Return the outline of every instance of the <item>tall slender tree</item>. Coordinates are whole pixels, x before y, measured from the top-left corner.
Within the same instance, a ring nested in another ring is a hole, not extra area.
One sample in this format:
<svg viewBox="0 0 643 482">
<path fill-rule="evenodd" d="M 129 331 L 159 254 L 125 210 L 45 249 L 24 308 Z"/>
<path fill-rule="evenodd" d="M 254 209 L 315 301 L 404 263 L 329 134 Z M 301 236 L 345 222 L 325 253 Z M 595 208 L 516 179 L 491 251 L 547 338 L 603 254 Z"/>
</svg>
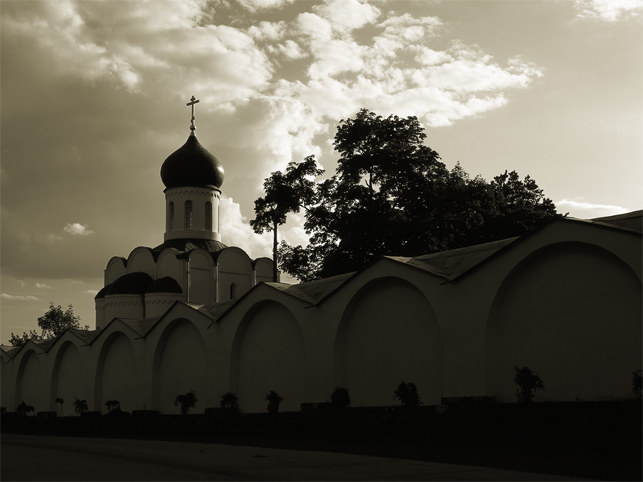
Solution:
<svg viewBox="0 0 643 482">
<path fill-rule="evenodd" d="M 309 156 L 301 163 L 289 162 L 285 173 L 278 171 L 271 173 L 270 177 L 265 180 L 264 185 L 265 196 L 255 200 L 255 218 L 249 222 L 256 234 L 273 231 L 273 281 L 278 281 L 278 226 L 283 225 L 286 221 L 287 214 L 298 212 L 302 208 L 306 209 L 313 201 L 315 193 L 313 178 L 322 174 L 323 170 L 318 168 L 314 156 Z"/>
</svg>

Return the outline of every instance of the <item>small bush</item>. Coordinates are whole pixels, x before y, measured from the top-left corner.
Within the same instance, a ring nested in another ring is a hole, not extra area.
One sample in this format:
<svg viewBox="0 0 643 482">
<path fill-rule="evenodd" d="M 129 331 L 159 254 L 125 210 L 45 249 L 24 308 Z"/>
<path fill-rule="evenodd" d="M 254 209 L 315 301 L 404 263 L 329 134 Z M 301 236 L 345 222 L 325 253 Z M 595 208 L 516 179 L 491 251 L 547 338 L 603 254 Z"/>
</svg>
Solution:
<svg viewBox="0 0 643 482">
<path fill-rule="evenodd" d="M 545 387 L 540 377 L 536 375 L 527 367 L 521 367 L 515 366 L 514 369 L 515 373 L 515 377 L 514 381 L 517 386 L 517 389 L 515 393 L 517 398 L 520 403 L 531 403 L 537 391 L 545 390 Z"/>
<path fill-rule="evenodd" d="M 280 404 L 283 400 L 285 398 L 281 396 L 275 391 L 271 391 L 266 394 L 264 401 L 268 401 L 267 410 L 270 413 L 274 414 L 278 413 Z"/>
<path fill-rule="evenodd" d="M 351 402 L 349 391 L 349 389 L 342 387 L 337 387 L 332 393 L 329 398 L 329 400 L 333 408 L 345 408 L 349 406 Z"/>
<path fill-rule="evenodd" d="M 221 396 L 220 407 L 227 411 L 234 412 L 238 412 L 238 398 L 234 392 L 228 392 Z"/>
<path fill-rule="evenodd" d="M 81 400 L 77 398 L 75 398 L 74 405 L 74 409 L 75 413 L 79 414 L 79 415 L 83 413 L 88 411 L 88 407 L 87 402 L 86 400 Z"/>
<path fill-rule="evenodd" d="M 190 391 L 189 393 L 177 395 L 175 399 L 174 404 L 176 406 L 180 405 L 180 410 L 182 415 L 187 415 L 188 411 L 192 408 L 194 408 L 198 400 L 196 395 L 194 391 Z"/>
<path fill-rule="evenodd" d="M 120 402 L 117 400 L 109 400 L 105 402 L 105 404 L 108 410 L 108 412 L 111 412 L 112 410 L 119 409 L 120 407 Z"/>
<path fill-rule="evenodd" d="M 33 406 L 26 404 L 23 400 L 18 406 L 16 410 L 20 415 L 26 415 L 31 412 L 35 417 L 35 410 Z"/>
<path fill-rule="evenodd" d="M 640 400 L 642 397 L 643 372 L 643 370 L 638 370 L 633 372 L 632 377 L 632 392 L 636 398 Z"/>
<path fill-rule="evenodd" d="M 422 403 L 418 393 L 418 389 L 414 383 L 407 383 L 403 381 L 398 385 L 398 389 L 394 391 L 395 398 L 399 400 L 404 406 L 409 407 L 413 407 L 418 406 Z"/>
</svg>

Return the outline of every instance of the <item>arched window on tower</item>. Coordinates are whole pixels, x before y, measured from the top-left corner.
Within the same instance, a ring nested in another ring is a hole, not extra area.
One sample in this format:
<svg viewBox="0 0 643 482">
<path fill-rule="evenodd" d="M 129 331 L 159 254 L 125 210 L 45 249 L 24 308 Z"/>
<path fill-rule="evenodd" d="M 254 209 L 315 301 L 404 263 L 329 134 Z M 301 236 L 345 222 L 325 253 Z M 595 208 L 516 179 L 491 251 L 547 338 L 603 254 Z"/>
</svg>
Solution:
<svg viewBox="0 0 643 482">
<path fill-rule="evenodd" d="M 173 230 L 174 228 L 174 203 L 170 201 L 169 206 L 169 215 L 168 226 L 168 230 Z"/>
<path fill-rule="evenodd" d="M 189 200 L 185 202 L 185 229 L 192 229 L 193 227 L 193 215 L 192 202 L 193 201 Z"/>
<path fill-rule="evenodd" d="M 212 229 L 212 202 L 208 201 L 205 206 L 205 230 L 207 231 L 211 231 Z"/>
</svg>

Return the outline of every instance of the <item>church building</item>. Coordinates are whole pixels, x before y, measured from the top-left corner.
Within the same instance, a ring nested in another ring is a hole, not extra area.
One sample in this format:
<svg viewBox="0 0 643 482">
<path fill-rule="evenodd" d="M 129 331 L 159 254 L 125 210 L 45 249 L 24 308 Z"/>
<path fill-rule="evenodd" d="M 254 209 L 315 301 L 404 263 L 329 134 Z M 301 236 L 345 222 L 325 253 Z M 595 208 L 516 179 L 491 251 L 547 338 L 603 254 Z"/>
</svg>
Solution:
<svg viewBox="0 0 643 482">
<path fill-rule="evenodd" d="M 144 410 L 178 413 L 175 397 L 193 390 L 198 400 L 193 414 L 218 405 L 224 393 L 235 392 L 242 413 L 265 412 L 265 394 L 273 389 L 284 397 L 281 411 L 298 411 L 304 403 L 325 402 L 336 387 L 348 387 L 353 406 L 384 406 L 396 404 L 393 393 L 401 381 L 414 382 L 424 405 L 438 405 L 453 397 L 493 396 L 499 402 L 515 402 L 514 366 L 527 366 L 543 380 L 546 390 L 537 394 L 535 401 L 602 400 L 632 398 L 631 376 L 642 364 L 642 211 L 592 220 L 557 218 L 522 236 L 413 258 L 386 256 L 358 271 L 320 280 L 292 285 L 273 281 L 273 261 L 268 258 L 251 259 L 242 248 L 223 245 L 226 221 L 219 218 L 219 202 L 224 176 L 222 163 L 196 140 L 193 109 L 191 132 L 185 144 L 169 156 L 161 166 L 161 179 L 165 187 L 166 224 L 163 242 L 155 247 L 137 247 L 126 257 L 111 257 L 104 272 L 104 288 L 95 296 L 96 331 L 69 330 L 55 339 L 42 342 L 30 341 L 20 348 L 1 347 L 2 406 L 12 412 L 22 400 L 39 411 L 56 411 L 55 398 L 64 398 L 63 415 L 73 415 L 73 398 L 87 400 L 90 410 L 105 412 L 107 400 L 118 400 L 123 411 Z"/>
</svg>

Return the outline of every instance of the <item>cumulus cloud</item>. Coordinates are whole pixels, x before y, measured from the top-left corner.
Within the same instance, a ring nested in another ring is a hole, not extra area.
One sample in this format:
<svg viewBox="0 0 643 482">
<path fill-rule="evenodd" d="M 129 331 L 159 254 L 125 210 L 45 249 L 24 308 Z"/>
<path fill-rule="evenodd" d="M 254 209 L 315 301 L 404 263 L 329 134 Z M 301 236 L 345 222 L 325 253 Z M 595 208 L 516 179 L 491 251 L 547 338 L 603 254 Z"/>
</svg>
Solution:
<svg viewBox="0 0 643 482">
<path fill-rule="evenodd" d="M 90 230 L 86 224 L 76 223 L 66 223 L 68 224 L 64 227 L 64 231 L 72 235 L 84 236 L 94 234 L 94 231 Z"/>
<path fill-rule="evenodd" d="M 632 211 L 629 209 L 621 206 L 597 204 L 581 200 L 567 199 L 563 199 L 560 201 L 556 202 L 557 211 L 564 214 L 569 212 L 569 216 L 581 219 L 590 219 L 614 215 L 622 214 Z"/>
<path fill-rule="evenodd" d="M 573 0 L 578 12 L 579 16 L 585 18 L 595 18 L 606 21 L 616 21 L 622 18 L 630 16 L 638 16 L 643 10 L 643 0 Z"/>
<path fill-rule="evenodd" d="M 5 293 L 2 293 L 0 296 L 4 299 L 14 301 L 41 301 L 41 299 L 34 296 L 28 295 L 13 295 Z"/>
<path fill-rule="evenodd" d="M 49 285 L 43 283 L 37 282 L 36 283 L 36 287 L 40 289 L 50 289 L 53 288 Z"/>
</svg>

